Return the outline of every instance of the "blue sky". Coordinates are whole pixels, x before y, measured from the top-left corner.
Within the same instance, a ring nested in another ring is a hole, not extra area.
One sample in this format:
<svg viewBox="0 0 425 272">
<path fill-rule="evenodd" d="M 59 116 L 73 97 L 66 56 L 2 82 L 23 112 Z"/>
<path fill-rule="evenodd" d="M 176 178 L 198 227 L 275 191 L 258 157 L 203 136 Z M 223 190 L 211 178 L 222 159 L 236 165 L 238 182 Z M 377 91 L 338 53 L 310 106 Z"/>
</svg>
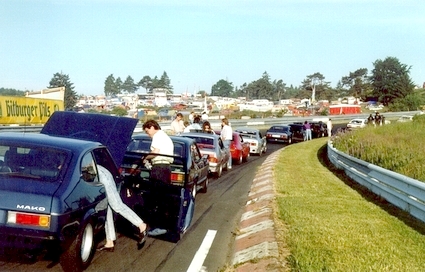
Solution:
<svg viewBox="0 0 425 272">
<path fill-rule="evenodd" d="M 373 62 L 388 57 L 397 57 L 401 63 L 411 66 L 411 77 L 415 84 L 422 86 L 425 79 L 425 1 L 419 0 L 263 0 L 196 0 L 182 1 L 160 0 L 153 1 L 135 0 L 50 0 L 0 0 L 0 87 L 24 90 L 39 90 L 47 87 L 54 74 L 60 72 L 68 74 L 77 94 L 104 94 L 104 80 L 111 74 L 124 80 L 130 75 L 137 82 L 145 75 L 160 77 L 164 71 L 168 74 L 175 93 L 204 91 L 211 92 L 211 86 L 221 79 L 229 80 L 236 87 L 259 79 L 266 70 L 272 80 L 281 79 L 288 85 L 299 86 L 307 76 L 319 72 L 335 87 L 340 78 L 361 68 L 373 69 Z"/>
</svg>

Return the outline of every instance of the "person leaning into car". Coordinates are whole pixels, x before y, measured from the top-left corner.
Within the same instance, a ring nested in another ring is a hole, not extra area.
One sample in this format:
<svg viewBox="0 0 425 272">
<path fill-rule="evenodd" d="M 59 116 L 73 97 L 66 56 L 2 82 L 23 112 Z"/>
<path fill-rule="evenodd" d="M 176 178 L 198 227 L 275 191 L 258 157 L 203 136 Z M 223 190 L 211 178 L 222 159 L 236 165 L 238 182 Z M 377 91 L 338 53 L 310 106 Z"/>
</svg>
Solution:
<svg viewBox="0 0 425 272">
<path fill-rule="evenodd" d="M 169 184 L 171 183 L 171 169 L 170 165 L 173 161 L 173 157 L 161 156 L 161 154 L 165 155 L 174 156 L 174 145 L 171 139 L 165 132 L 161 130 L 160 125 L 154 120 L 147 120 L 143 125 L 143 129 L 152 139 L 151 145 L 150 147 L 151 153 L 143 158 L 143 163 L 147 164 L 150 159 L 152 165 L 150 177 L 151 181 L 162 182 Z M 166 230 L 158 228 L 149 231 L 148 234 L 152 236 L 160 235 L 166 233 Z"/>
<path fill-rule="evenodd" d="M 232 168 L 232 159 L 230 151 L 230 147 L 231 141 L 233 137 L 233 133 L 232 129 L 229 124 L 229 122 L 227 118 L 223 118 L 222 121 L 222 129 L 220 135 L 221 138 L 224 146 L 226 149 L 229 156 L 228 170 Z"/>
<path fill-rule="evenodd" d="M 105 225 L 106 243 L 102 247 L 98 248 L 99 251 L 114 252 L 114 242 L 116 239 L 116 234 L 114 225 L 113 214 L 112 210 L 119 214 L 133 224 L 139 228 L 138 243 L 138 248 L 143 245 L 146 235 L 146 225 L 142 219 L 132 210 L 128 206 L 124 204 L 117 190 L 117 186 L 111 172 L 104 167 L 98 164 L 98 170 L 99 180 L 103 185 L 105 189 L 106 193 L 107 201 L 108 205 Z"/>
</svg>

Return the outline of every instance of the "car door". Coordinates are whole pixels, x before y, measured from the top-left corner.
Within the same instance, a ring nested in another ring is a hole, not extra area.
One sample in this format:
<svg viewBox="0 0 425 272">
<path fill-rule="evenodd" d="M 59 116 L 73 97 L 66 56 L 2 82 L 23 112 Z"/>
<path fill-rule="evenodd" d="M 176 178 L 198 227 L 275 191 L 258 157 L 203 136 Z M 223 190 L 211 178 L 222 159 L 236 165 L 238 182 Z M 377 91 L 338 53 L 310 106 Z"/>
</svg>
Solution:
<svg viewBox="0 0 425 272">
<path fill-rule="evenodd" d="M 226 165 L 229 159 L 229 154 L 227 153 L 227 149 L 225 148 L 223 143 L 220 137 L 218 137 L 218 147 L 220 155 L 221 163 L 223 167 L 226 167 Z"/>
<path fill-rule="evenodd" d="M 192 166 L 189 175 L 192 176 L 196 176 L 198 180 L 197 179 L 197 184 L 202 184 L 208 177 L 209 166 L 207 157 L 206 155 L 203 159 L 201 154 L 195 142 L 193 142 L 190 146 L 190 150 L 191 154 L 190 155 L 192 162 L 193 168 Z"/>
</svg>

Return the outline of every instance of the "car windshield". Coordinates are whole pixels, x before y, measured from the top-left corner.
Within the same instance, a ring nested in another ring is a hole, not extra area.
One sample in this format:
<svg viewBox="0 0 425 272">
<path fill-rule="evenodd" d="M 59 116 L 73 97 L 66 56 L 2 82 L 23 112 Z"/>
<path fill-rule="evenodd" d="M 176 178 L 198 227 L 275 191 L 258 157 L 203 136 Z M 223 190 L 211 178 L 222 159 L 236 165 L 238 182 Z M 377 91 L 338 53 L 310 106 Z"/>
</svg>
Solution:
<svg viewBox="0 0 425 272">
<path fill-rule="evenodd" d="M 49 147 L 33 146 L 19 146 L 3 144 L 4 145 L 0 145 L 0 177 L 19 177 L 49 181 L 53 181 L 57 180 L 61 171 L 65 171 L 65 164 L 67 160 L 68 154 L 66 151 Z"/>
</svg>

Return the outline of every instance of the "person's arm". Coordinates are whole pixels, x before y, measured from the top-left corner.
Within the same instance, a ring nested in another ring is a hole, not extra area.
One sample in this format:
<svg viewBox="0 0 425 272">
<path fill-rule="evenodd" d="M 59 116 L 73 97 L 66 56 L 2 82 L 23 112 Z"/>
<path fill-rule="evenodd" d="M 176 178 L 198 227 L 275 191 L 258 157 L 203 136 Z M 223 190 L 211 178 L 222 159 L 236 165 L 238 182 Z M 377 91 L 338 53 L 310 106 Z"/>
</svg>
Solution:
<svg viewBox="0 0 425 272">
<path fill-rule="evenodd" d="M 147 161 L 152 159 L 156 157 L 158 153 L 159 154 L 160 153 L 160 149 L 159 148 L 155 148 L 150 152 L 155 154 L 148 154 L 148 155 L 144 157 L 143 162 L 144 163 L 148 162 Z"/>
</svg>

